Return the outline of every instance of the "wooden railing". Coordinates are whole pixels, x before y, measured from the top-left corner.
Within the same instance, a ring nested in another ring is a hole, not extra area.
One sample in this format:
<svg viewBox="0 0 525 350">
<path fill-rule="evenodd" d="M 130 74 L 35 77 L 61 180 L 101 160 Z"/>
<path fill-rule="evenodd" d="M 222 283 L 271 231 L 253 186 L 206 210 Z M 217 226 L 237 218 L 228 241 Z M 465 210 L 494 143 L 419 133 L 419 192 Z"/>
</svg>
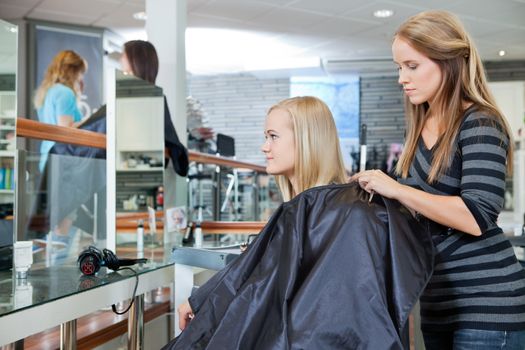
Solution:
<svg viewBox="0 0 525 350">
<path fill-rule="evenodd" d="M 266 170 L 264 166 L 258 165 L 251 163 L 234 160 L 227 158 L 212 155 L 194 151 L 189 150 L 189 160 L 199 163 L 206 164 L 213 164 L 221 166 L 225 166 L 235 168 L 241 168 L 253 170 L 260 173 L 266 173 Z"/>
<path fill-rule="evenodd" d="M 24 118 L 17 118 L 16 123 L 16 133 L 17 137 L 24 137 L 42 140 L 48 140 L 62 143 L 106 149 L 106 135 L 90 131 L 48 124 Z"/>
<path fill-rule="evenodd" d="M 267 222 L 261 221 L 203 221 L 201 227 L 204 234 L 255 234 L 260 232 Z M 121 233 L 132 232 L 136 232 L 138 220 L 143 220 L 146 226 L 149 217 L 147 213 L 123 213 L 118 215 L 116 220 L 117 228 L 117 232 Z M 162 231 L 163 226 L 163 222 L 157 222 L 157 230 Z M 160 211 L 155 214 L 158 219 L 163 219 L 163 212 Z"/>
<path fill-rule="evenodd" d="M 241 221 L 237 222 L 229 221 L 203 221 L 201 226 L 203 233 L 208 234 L 258 234 L 263 228 L 266 224 L 266 222 L 260 221 Z"/>
<path fill-rule="evenodd" d="M 17 137 L 24 137 L 42 140 L 47 140 L 75 145 L 93 147 L 102 149 L 106 149 L 106 135 L 100 133 L 68 127 L 53 125 L 39 122 L 21 117 L 16 120 L 16 133 Z M 189 160 L 199 163 L 206 164 L 211 164 L 228 167 L 249 169 L 261 173 L 266 173 L 265 167 L 260 165 L 207 154 L 195 151 L 189 150 Z"/>
</svg>

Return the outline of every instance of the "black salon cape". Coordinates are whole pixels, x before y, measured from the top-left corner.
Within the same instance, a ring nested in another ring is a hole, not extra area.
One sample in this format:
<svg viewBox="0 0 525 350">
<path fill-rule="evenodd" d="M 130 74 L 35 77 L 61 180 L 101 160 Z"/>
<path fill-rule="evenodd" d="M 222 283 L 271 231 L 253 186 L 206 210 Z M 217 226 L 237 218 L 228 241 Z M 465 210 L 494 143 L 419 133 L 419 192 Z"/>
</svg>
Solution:
<svg viewBox="0 0 525 350">
<path fill-rule="evenodd" d="M 430 237 L 398 202 L 375 195 L 373 203 L 368 203 L 368 195 L 355 184 L 326 186 L 307 190 L 292 200 L 281 205 L 249 249 L 189 297 L 195 317 L 177 339 L 166 345 L 164 349 L 369 349 L 408 349 L 407 328 L 409 314 L 423 290 L 432 272 L 433 260 L 433 248 Z"/>
</svg>

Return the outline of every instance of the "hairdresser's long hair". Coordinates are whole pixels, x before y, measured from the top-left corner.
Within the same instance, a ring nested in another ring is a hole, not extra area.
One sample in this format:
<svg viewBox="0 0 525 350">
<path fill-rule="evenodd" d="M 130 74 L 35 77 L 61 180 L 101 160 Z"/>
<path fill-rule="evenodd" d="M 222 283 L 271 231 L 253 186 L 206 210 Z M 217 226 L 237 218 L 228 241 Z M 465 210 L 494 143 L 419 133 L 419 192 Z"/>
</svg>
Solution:
<svg viewBox="0 0 525 350">
<path fill-rule="evenodd" d="M 77 53 L 71 50 L 66 50 L 58 53 L 53 59 L 47 69 L 43 80 L 37 90 L 34 99 L 34 104 L 37 109 L 43 105 L 48 89 L 58 82 L 72 89 L 77 97 L 80 95 L 79 87 L 76 81 L 80 73 L 85 73 L 87 69 L 87 62 Z"/>
<path fill-rule="evenodd" d="M 141 40 L 133 40 L 125 43 L 124 46 L 124 52 L 130 64 L 133 75 L 151 83 L 151 84 L 155 84 L 156 78 L 158 73 L 159 65 L 158 55 L 154 46 L 150 42 Z"/>
<path fill-rule="evenodd" d="M 510 173 L 512 165 L 512 135 L 507 121 L 496 105 L 495 101 L 488 87 L 484 70 L 480 57 L 476 48 L 470 37 L 457 17 L 445 11 L 428 11 L 415 15 L 402 24 L 394 36 L 403 40 L 415 49 L 435 62 L 440 68 L 442 75 L 442 81 L 431 106 L 427 103 L 416 105 L 412 104 L 405 95 L 405 109 L 407 125 L 407 130 L 405 147 L 396 167 L 396 174 L 406 178 L 415 155 L 418 141 L 425 123 L 425 119 L 431 115 L 439 118 L 440 132 L 440 140 L 436 145 L 428 179 L 429 183 L 437 181 L 451 163 L 455 140 L 458 134 L 465 110 L 464 102 L 471 103 L 480 110 L 494 117 L 493 123 L 500 125 L 509 137 L 507 168 Z"/>
<path fill-rule="evenodd" d="M 297 183 L 297 193 L 295 193 L 291 183 L 285 175 L 276 175 L 276 181 L 281 191 L 284 200 L 288 201 L 301 192 L 312 187 L 330 184 L 339 184 L 345 182 L 345 170 L 340 149 L 339 140 L 334 120 L 328 106 L 322 101 L 315 97 L 306 96 L 286 99 L 271 107 L 268 113 L 275 109 L 285 110 L 290 117 L 293 125 L 295 144 L 295 164 L 294 173 Z"/>
</svg>

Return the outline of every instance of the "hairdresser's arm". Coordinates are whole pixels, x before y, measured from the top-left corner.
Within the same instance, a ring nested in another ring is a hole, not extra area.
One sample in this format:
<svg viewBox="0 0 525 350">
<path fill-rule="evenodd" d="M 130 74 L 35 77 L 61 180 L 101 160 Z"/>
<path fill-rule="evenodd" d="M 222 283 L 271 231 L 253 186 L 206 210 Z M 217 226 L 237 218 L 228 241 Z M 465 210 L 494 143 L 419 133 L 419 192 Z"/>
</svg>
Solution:
<svg viewBox="0 0 525 350">
<path fill-rule="evenodd" d="M 399 183 L 381 171 L 379 170 L 369 170 L 358 173 L 351 178 L 351 181 L 358 181 L 359 185 L 368 192 L 374 192 L 382 195 L 388 198 L 396 199 L 408 208 L 417 212 L 429 219 L 441 224 L 475 236 L 481 235 L 481 230 L 473 215 L 460 196 L 447 196 L 430 194 L 426 192 Z"/>
</svg>

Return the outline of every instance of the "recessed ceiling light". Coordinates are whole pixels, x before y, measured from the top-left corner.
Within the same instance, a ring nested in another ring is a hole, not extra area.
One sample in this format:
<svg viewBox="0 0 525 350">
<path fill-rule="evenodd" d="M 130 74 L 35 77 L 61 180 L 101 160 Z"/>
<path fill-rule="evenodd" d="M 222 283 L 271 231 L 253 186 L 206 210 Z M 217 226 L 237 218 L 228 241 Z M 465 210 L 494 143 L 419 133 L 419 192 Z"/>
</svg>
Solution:
<svg viewBox="0 0 525 350">
<path fill-rule="evenodd" d="M 393 16 L 394 12 L 392 10 L 384 9 L 380 9 L 382 10 L 377 10 L 373 12 L 373 15 L 378 18 L 387 18 Z"/>
<path fill-rule="evenodd" d="M 504 50 L 500 50 L 498 53 L 499 56 L 505 56 L 506 55 L 506 51 Z"/>
<path fill-rule="evenodd" d="M 133 16 L 134 19 L 141 20 L 145 21 L 147 18 L 146 12 L 142 11 L 140 12 L 134 13 Z"/>
</svg>

